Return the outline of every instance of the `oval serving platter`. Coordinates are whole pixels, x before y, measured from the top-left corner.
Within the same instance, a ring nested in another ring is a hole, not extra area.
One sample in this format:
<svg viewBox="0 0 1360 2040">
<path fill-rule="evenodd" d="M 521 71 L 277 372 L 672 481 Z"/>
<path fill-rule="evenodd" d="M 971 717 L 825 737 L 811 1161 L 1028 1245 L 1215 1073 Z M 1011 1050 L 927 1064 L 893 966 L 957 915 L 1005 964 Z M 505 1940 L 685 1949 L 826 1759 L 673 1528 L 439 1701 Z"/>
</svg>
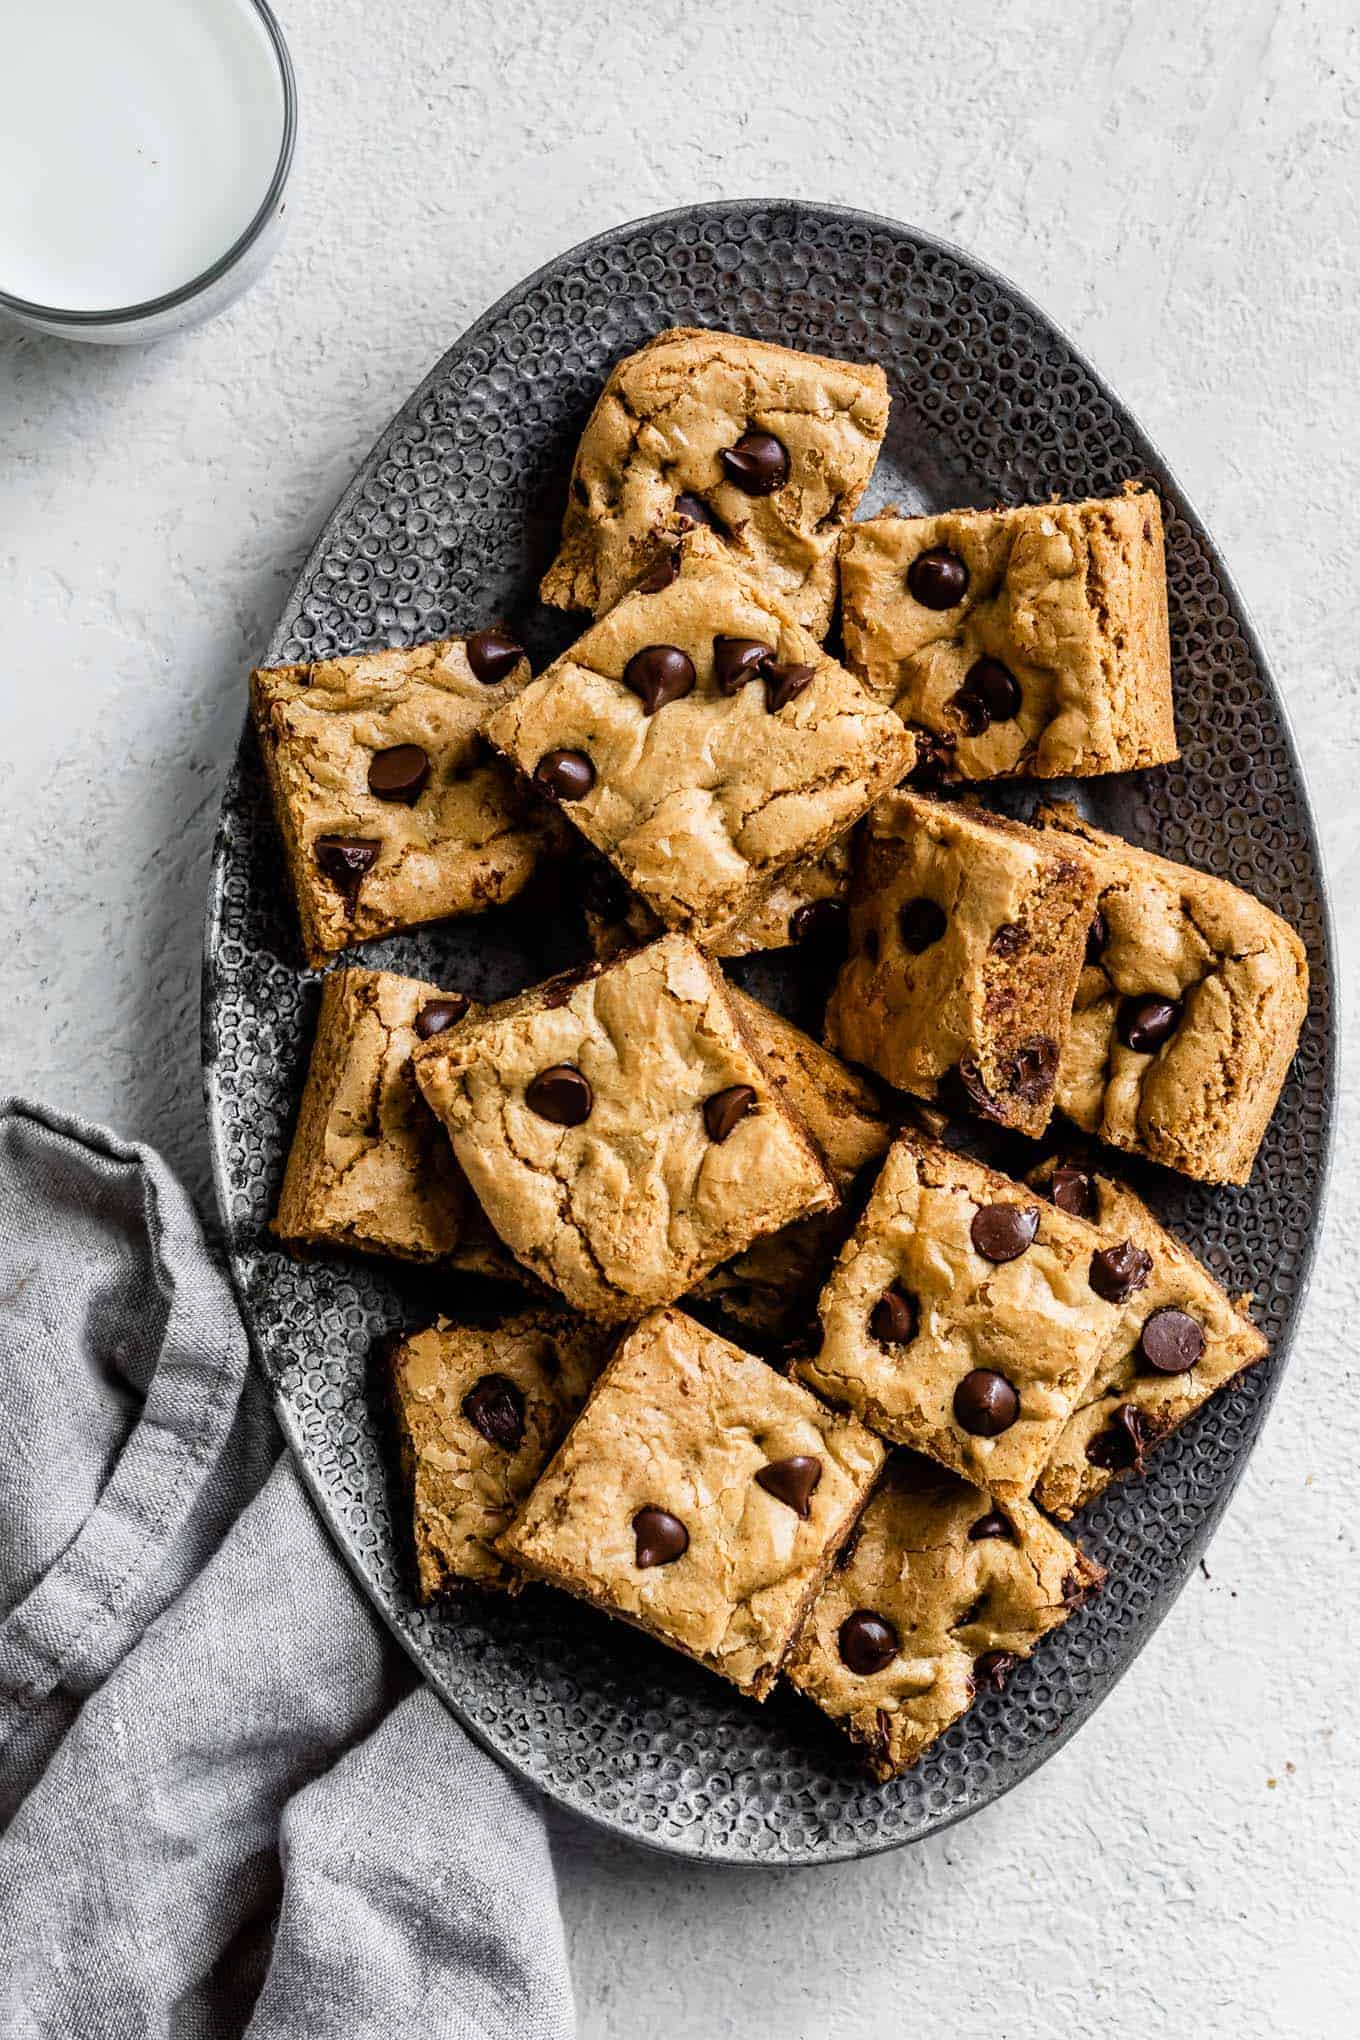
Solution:
<svg viewBox="0 0 1360 2040">
<path fill-rule="evenodd" d="M 1326 1178 L 1334 1078 L 1329 924 L 1317 843 L 1295 752 L 1264 658 L 1216 548 L 1147 438 L 1040 309 L 977 261 L 917 230 L 841 207 L 755 201 L 690 207 L 613 230 L 565 254 L 503 297 L 449 352 L 394 419 L 328 522 L 264 654 L 265 663 L 305 660 L 509 621 L 540 667 L 581 624 L 539 608 L 535 586 L 552 555 L 576 440 L 611 363 L 667 325 L 725 327 L 816 352 L 882 362 L 894 398 L 889 435 L 861 515 L 891 502 L 918 510 L 1110 493 L 1131 477 L 1156 486 L 1165 507 L 1180 763 L 1148 774 L 1082 783 L 1075 797 L 1097 823 L 1246 886 L 1291 921 L 1308 945 L 1314 993 L 1296 1064 L 1247 1189 L 1212 1190 L 1149 1168 L 1140 1186 L 1231 1290 L 1250 1289 L 1273 1354 L 1158 1451 L 1146 1477 L 1117 1483 L 1074 1527 L 1110 1573 L 1106 1589 L 889 1787 L 874 1786 L 820 1715 L 788 1693 L 757 1708 L 675 1655 L 543 1588 L 424 1611 L 416 1602 L 377 1353 L 391 1332 L 475 1304 L 472 1279 L 345 1257 L 296 1263 L 267 1235 L 309 1051 L 318 979 L 305 970 L 253 738 L 247 730 L 226 791 L 215 851 L 206 934 L 202 1051 L 218 1199 L 235 1283 L 283 1428 L 334 1537 L 384 1618 L 459 1719 L 507 1766 L 565 1807 L 619 1836 L 692 1859 L 802 1865 L 856 1857 L 915 1840 L 988 1804 L 1043 1763 L 1096 1707 L 1169 1609 L 1236 1485 L 1282 1373 L 1311 1262 Z M 559 890 L 497 913 L 364 946 L 362 960 L 488 996 L 502 996 L 586 954 L 572 900 Z M 737 966 L 744 982 L 806 1023 L 824 990 L 797 951 Z"/>
</svg>

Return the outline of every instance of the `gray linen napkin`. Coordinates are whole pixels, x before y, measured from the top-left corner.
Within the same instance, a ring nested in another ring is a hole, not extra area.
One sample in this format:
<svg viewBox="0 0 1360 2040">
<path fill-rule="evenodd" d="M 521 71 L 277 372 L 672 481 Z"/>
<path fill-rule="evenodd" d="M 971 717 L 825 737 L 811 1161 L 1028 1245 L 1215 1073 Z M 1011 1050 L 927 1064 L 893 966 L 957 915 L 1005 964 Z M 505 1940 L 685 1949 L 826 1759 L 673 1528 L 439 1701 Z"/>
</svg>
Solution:
<svg viewBox="0 0 1360 2040">
<path fill-rule="evenodd" d="M 5 2039 L 182 2040 L 400 2040 L 569 2040 L 574 2022 L 551 1860 L 538 1807 L 469 1740 L 407 1665 L 338 1559 L 279 1441 L 231 1293 L 182 1190 L 155 1154 L 32 1105 L 0 1100 L 0 2032 Z"/>
</svg>

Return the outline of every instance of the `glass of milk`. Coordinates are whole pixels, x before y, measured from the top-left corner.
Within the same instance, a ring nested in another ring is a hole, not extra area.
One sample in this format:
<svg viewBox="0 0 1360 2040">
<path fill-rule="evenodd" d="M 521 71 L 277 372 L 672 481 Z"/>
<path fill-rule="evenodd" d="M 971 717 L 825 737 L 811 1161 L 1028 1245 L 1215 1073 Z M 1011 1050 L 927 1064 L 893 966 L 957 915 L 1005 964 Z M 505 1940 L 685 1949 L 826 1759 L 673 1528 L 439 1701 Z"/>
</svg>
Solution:
<svg viewBox="0 0 1360 2040">
<path fill-rule="evenodd" d="M 99 342 L 140 341 L 199 322 L 224 308 L 260 273 L 281 236 L 296 127 L 296 87 L 285 41 L 265 0 L 0 0 L 0 310 L 36 330 Z"/>
</svg>

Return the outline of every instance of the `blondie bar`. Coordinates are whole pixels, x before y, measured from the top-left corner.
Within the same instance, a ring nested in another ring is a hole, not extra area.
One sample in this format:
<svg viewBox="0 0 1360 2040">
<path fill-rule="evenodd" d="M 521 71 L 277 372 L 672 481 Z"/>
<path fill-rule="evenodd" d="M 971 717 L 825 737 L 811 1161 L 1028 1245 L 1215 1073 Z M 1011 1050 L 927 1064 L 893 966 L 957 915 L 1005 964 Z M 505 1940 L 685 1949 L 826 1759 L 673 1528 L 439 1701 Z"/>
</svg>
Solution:
<svg viewBox="0 0 1360 2040">
<path fill-rule="evenodd" d="M 788 865 L 767 894 L 712 946 L 711 953 L 728 958 L 805 944 L 831 952 L 843 946 L 848 922 L 847 902 L 852 873 L 852 833 L 847 833 L 816 857 Z M 605 961 L 662 933 L 663 924 L 642 901 L 632 894 L 612 866 L 597 857 L 589 869 L 583 888 L 584 917 L 592 954 Z"/>
</svg>

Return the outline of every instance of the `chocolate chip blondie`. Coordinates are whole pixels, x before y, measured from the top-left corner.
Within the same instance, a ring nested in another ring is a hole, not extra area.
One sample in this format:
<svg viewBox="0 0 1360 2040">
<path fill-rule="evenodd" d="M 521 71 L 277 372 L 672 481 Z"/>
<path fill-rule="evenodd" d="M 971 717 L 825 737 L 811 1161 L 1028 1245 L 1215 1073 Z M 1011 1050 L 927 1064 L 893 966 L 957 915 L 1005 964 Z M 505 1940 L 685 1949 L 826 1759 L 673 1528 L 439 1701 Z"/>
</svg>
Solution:
<svg viewBox="0 0 1360 2040">
<path fill-rule="evenodd" d="M 1002 1689 L 1015 1667 L 1099 1585 L 1105 1575 L 1024 1498 L 999 1505 L 983 1492 L 909 1455 L 899 1454 L 863 1513 L 851 1546 L 815 1602 L 786 1667 L 788 1679 L 859 1744 L 875 1776 L 884 1782 L 906 1769 L 971 1706 L 978 1692 Z"/>
<path fill-rule="evenodd" d="M 1220 879 L 1169 861 L 1089 826 L 1068 803 L 1042 806 L 1035 824 L 1061 852 L 1087 860 L 1096 872 L 1099 907 L 1058 1072 L 1055 1101 L 1078 1127 L 1115 1147 L 1142 1154 L 1205 1182 L 1245 1183 L 1286 1077 L 1308 1006 L 1308 969 L 1302 943 L 1284 921 L 1250 895 Z"/>
<path fill-rule="evenodd" d="M 850 905 L 850 949 L 827 1010 L 826 1031 L 830 1045 L 900 1089 L 1038 1136 L 1047 1123 L 1096 898 L 1095 877 L 1080 849 L 978 807 L 902 792 L 881 798 L 861 829 Z"/>
<path fill-rule="evenodd" d="M 1248 1316 L 1245 1302 L 1233 1302 L 1195 1257 L 1165 1230 L 1135 1193 L 1083 1161 L 1049 1161 L 1031 1174 L 1029 1183 L 1066 1211 L 1091 1221 L 1104 1241 L 1092 1264 L 1091 1279 L 1120 1310 L 1120 1321 L 1091 1380 L 1057 1437 L 1034 1494 L 1042 1506 L 1063 1520 L 1097 1497 L 1117 1476 L 1142 1469 L 1146 1454 L 1268 1350 L 1267 1341 Z"/>
<path fill-rule="evenodd" d="M 410 1497 L 420 1598 L 426 1602 L 462 1581 L 515 1588 L 517 1577 L 495 1546 L 579 1409 L 606 1358 L 609 1334 L 561 1311 L 534 1311 L 486 1329 L 441 1321 L 400 1341 L 391 1355 L 391 1387 L 403 1468 Z"/>
<path fill-rule="evenodd" d="M 727 958 L 801 945 L 830 953 L 844 945 L 848 923 L 847 905 L 853 864 L 852 834 L 847 833 L 816 857 L 787 866 L 765 897 L 711 946 L 711 953 Z M 605 961 L 662 933 L 663 924 L 603 859 L 594 858 L 584 880 L 583 907 L 587 936 L 593 955 Z"/>
<path fill-rule="evenodd" d="M 482 735 L 486 721 L 530 679 L 525 654 L 503 632 L 488 630 L 464 638 L 255 671 L 251 677 L 252 710 L 298 906 L 306 958 L 315 967 L 350 944 L 445 916 L 472 913 L 503 902 L 524 886 L 555 820 L 488 751 Z"/>
<path fill-rule="evenodd" d="M 1159 502 L 1149 491 L 1133 490 L 1116 498 L 988 511 L 952 511 L 929 517 L 880 516 L 851 527 L 841 543 L 843 626 L 848 661 L 875 694 L 936 739 L 953 777 L 972 781 L 1017 774 L 1047 778 L 1143 769 L 1178 757 L 1172 705 L 1163 533 Z"/>
<path fill-rule="evenodd" d="M 868 1431 L 675 1309 L 651 1313 L 628 1335 L 596 1383 L 587 1404 L 497 1548 L 512 1564 L 634 1624 L 762 1699 L 773 1684 L 809 1606 L 856 1520 L 883 1462 L 883 1447 Z"/>
<path fill-rule="evenodd" d="M 678 550 L 673 577 L 630 593 L 488 723 L 488 737 L 563 811 L 661 921 L 716 948 L 758 907 L 789 865 L 821 856 L 916 759 L 915 738 L 821 648 L 778 599 L 737 569 L 709 535 L 699 531 Z"/>
<path fill-rule="evenodd" d="M 839 1196 L 826 1164 L 745 1033 L 718 967 L 685 937 L 670 935 L 619 960 L 524 992 L 418 1048 L 414 1065 L 422 1091 L 449 1133 L 457 1157 L 497 1233 L 519 1260 L 588 1317 L 623 1322 L 681 1294 L 719 1263 L 797 1217 L 835 1208 Z"/>
<path fill-rule="evenodd" d="M 660 533 L 697 524 L 719 532 L 738 559 L 780 596 L 793 617 L 816 636 L 825 635 L 836 596 L 836 543 L 870 478 L 887 425 L 889 397 L 882 368 L 823 358 L 736 335 L 699 329 L 665 331 L 613 369 L 582 436 L 574 466 L 558 557 L 541 584 L 545 603 L 599 614 L 611 608 L 653 557 Z"/>
</svg>

